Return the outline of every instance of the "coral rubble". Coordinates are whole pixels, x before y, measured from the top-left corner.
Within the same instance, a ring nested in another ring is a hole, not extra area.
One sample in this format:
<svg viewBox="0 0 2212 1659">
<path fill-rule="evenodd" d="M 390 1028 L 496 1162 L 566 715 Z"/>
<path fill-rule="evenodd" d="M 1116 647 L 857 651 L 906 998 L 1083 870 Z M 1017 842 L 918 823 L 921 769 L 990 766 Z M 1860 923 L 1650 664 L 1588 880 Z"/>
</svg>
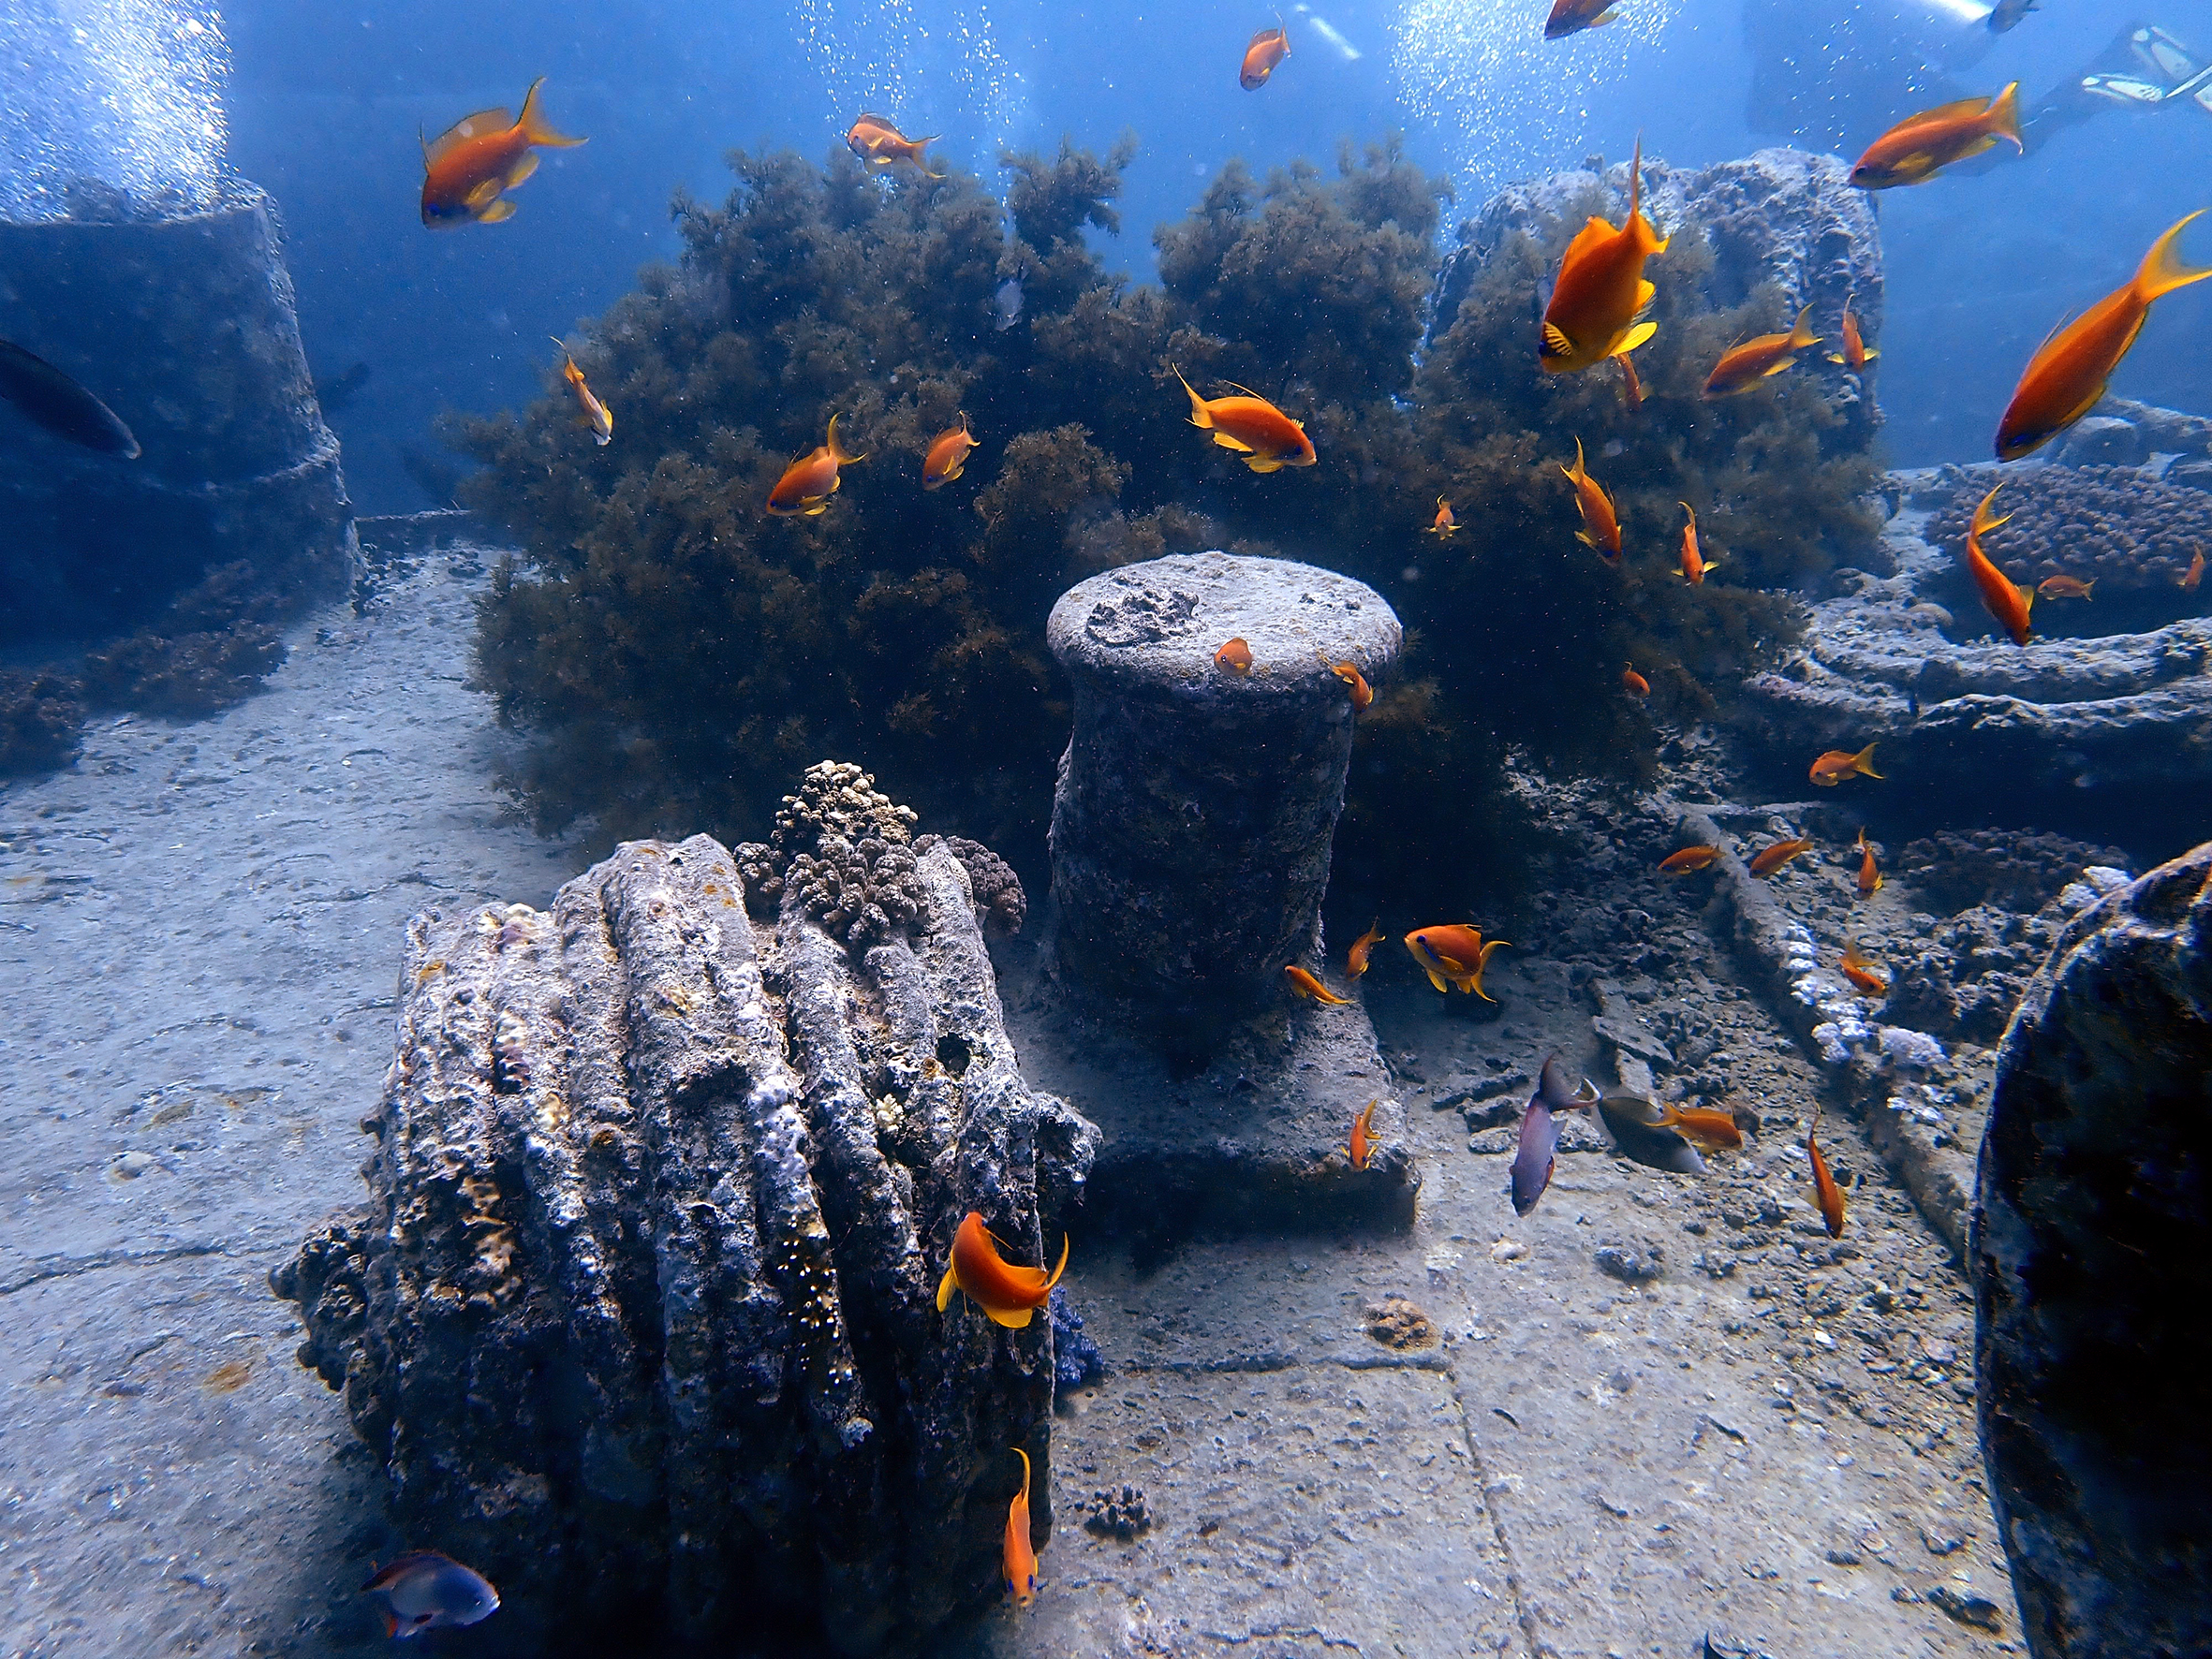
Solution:
<svg viewBox="0 0 2212 1659">
<path fill-rule="evenodd" d="M 963 863 L 943 843 L 908 854 L 897 886 L 912 906 L 816 916 L 820 897 L 805 880 L 786 880 L 770 921 L 748 918 L 739 889 L 761 896 L 721 844 L 700 835 L 680 844 L 633 843 L 562 888 L 549 913 L 519 905 L 428 912 L 410 924 L 397 1050 L 373 1130 L 369 1204 L 317 1229 L 272 1283 L 300 1305 L 308 1333 L 301 1357 L 336 1388 L 388 1477 L 393 1512 L 412 1536 L 451 1549 L 508 1590 L 509 1610 L 489 1636 L 500 1652 L 597 1651 L 659 1627 L 690 1643 L 787 1637 L 852 1654 L 907 1645 L 995 1595 L 1014 1445 L 1039 1464 L 1033 1513 L 1047 1527 L 1055 1322 L 1009 1331 L 934 1297 L 954 1227 L 970 1209 L 1031 1258 L 1058 1241 L 1084 1190 L 1097 1131 L 1056 1099 L 1030 1092 L 1014 1062 Z M 787 814 L 793 839 L 904 827 L 907 817 L 851 768 L 821 767 Z"/>
<path fill-rule="evenodd" d="M 1364 881 L 1469 885 L 1469 828 L 1498 822 L 1497 764 L 1510 744 L 1550 761 L 1630 773 L 1649 763 L 1652 727 L 1615 689 L 1622 658 L 1645 663 L 1662 700 L 1693 710 L 1791 639 L 1792 605 L 1757 588 L 1806 579 L 1870 542 L 1871 423 L 1855 379 L 1813 365 L 1721 409 L 1694 394 L 1731 332 L 1778 316 L 1792 284 L 1877 310 L 1871 243 L 1813 165 L 1756 158 L 1688 198 L 1665 267 L 1644 410 L 1624 410 L 1609 370 L 1557 382 L 1539 374 L 1528 304 L 1585 210 L 1604 204 L 1594 178 L 1461 257 L 1442 302 L 1433 299 L 1441 188 L 1390 144 L 1255 178 L 1232 161 L 1185 221 L 1160 228 L 1158 288 L 1110 277 L 1083 233 L 1119 228 L 1113 203 L 1132 150 L 1011 156 L 1004 211 L 970 177 L 872 179 L 842 154 L 818 170 L 790 154 L 733 155 L 738 186 L 720 209 L 681 198 L 682 264 L 650 271 L 575 349 L 593 384 L 623 414 L 610 447 L 580 445 L 555 390 L 519 416 L 461 424 L 456 441 L 485 465 L 468 499 L 521 534 L 528 561 L 504 569 L 483 608 L 478 667 L 505 720 L 530 732 L 529 758 L 509 785 L 546 825 L 593 812 L 617 832 L 699 822 L 735 834 L 770 815 L 773 782 L 823 746 L 859 754 L 894 792 L 1025 861 L 1040 850 L 1051 762 L 1069 712 L 1042 641 L 1052 597 L 1101 567 L 1204 547 L 1290 555 L 1364 580 L 1390 596 L 1419 639 L 1412 671 L 1365 717 L 1350 810 Z M 1305 423 L 1321 464 L 1258 477 L 1188 429 L 1171 361 L 1205 391 L 1230 381 L 1258 389 Z M 1580 554 L 1553 468 L 1580 434 L 1622 503 L 1633 540 L 1625 574 Z M 816 519 L 771 521 L 761 504 L 789 455 L 815 445 L 831 412 L 867 461 Z M 1695 591 L 1668 575 L 1681 498 L 1696 505 L 1722 569 Z M 956 484 L 922 492 L 922 454 L 964 411 L 981 446 Z M 1442 493 L 1466 530 L 1448 545 L 1421 536 Z M 993 301 L 1007 280 L 1023 286 L 1013 327 Z M 1716 299 L 1716 270 L 1749 286 Z"/>
</svg>

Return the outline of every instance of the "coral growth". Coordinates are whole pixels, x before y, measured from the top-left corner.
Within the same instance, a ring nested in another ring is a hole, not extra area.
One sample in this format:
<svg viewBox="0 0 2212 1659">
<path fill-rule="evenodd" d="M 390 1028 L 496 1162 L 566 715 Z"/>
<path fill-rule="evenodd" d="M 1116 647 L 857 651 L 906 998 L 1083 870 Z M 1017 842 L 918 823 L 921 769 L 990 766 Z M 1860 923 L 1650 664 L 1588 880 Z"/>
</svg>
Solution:
<svg viewBox="0 0 2212 1659">
<path fill-rule="evenodd" d="M 1436 1346 L 1440 1339 L 1435 1325 L 1422 1308 L 1406 1298 L 1392 1296 L 1365 1307 L 1364 1328 L 1370 1338 L 1394 1350 L 1408 1351 Z"/>
<path fill-rule="evenodd" d="M 69 675 L 51 668 L 30 672 L 0 668 L 0 777 L 51 769 L 67 764 L 77 755 L 84 713 L 81 685 Z"/>
<path fill-rule="evenodd" d="M 744 843 L 733 851 L 750 908 L 774 915 L 789 888 L 818 924 L 841 941 L 862 946 L 882 943 L 913 924 L 923 900 L 909 830 L 916 815 L 874 788 L 874 779 L 850 763 L 824 761 L 807 769 L 799 794 L 785 797 L 770 844 Z"/>
<path fill-rule="evenodd" d="M 2012 521 L 1986 538 L 1986 549 L 2012 579 L 2032 585 L 2059 573 L 2099 581 L 2099 596 L 2146 589 L 2171 595 L 2199 550 L 2212 551 L 2212 493 L 2163 482 L 2132 466 L 1945 469 L 1948 497 L 1929 517 L 1924 535 L 1942 550 L 1962 547 L 1973 507 L 1995 486 L 2003 485 L 1993 509 Z"/>
<path fill-rule="evenodd" d="M 1156 1520 L 1143 1490 L 1125 1483 L 1117 1490 L 1095 1490 L 1087 1505 L 1084 1526 L 1094 1534 L 1128 1543 L 1153 1528 Z"/>
<path fill-rule="evenodd" d="M 2053 900 L 2087 867 L 2100 866 L 2126 868 L 2129 859 L 2118 849 L 2093 845 L 2053 833 L 1986 830 L 1969 832 L 1942 832 L 1908 843 L 1902 849 L 1896 869 L 1924 903 L 1950 914 L 1985 903 L 2032 914 Z"/>
<path fill-rule="evenodd" d="M 1666 707 L 1694 712 L 1792 634 L 1792 606 L 1752 587 L 1799 580 L 1869 543 L 1867 421 L 1845 419 L 1838 377 L 1806 372 L 1717 408 L 1695 396 L 1705 368 L 1736 333 L 1782 320 L 1779 292 L 1699 315 L 1697 228 L 1681 226 L 1660 278 L 1660 336 L 1643 355 L 1648 401 L 1626 411 L 1611 369 L 1559 379 L 1538 373 L 1529 303 L 1590 201 L 1511 236 L 1463 280 L 1421 363 L 1443 189 L 1388 144 L 1257 178 L 1232 161 L 1185 221 L 1158 230 L 1159 286 L 1110 277 L 1084 233 L 1113 229 L 1127 142 L 1108 154 L 1013 155 L 1004 212 L 972 178 L 872 180 L 842 154 L 818 170 L 791 154 L 733 155 L 738 186 L 720 209 L 680 198 L 681 266 L 655 269 L 577 345 L 577 360 L 620 417 L 610 447 L 581 443 L 559 397 L 452 432 L 484 466 L 469 499 L 521 533 L 529 562 L 503 568 L 482 607 L 478 669 L 504 718 L 534 740 L 511 786 L 546 826 L 595 812 L 612 831 L 755 828 L 772 810 L 771 782 L 823 748 L 858 756 L 902 798 L 1024 859 L 1038 856 L 1068 706 L 1041 644 L 1050 602 L 1077 578 L 1131 560 L 1207 547 L 1290 555 L 1361 577 L 1386 594 L 1416 636 L 1408 672 L 1365 714 L 1347 826 L 1368 836 L 1355 886 L 1469 885 L 1468 827 L 1507 821 L 1495 785 L 1509 746 L 1545 763 L 1634 774 L 1650 763 L 1652 722 L 1617 691 L 1621 661 L 1634 658 Z M 1312 470 L 1259 477 L 1190 430 L 1171 361 L 1205 393 L 1248 385 L 1304 422 L 1322 459 Z M 1557 471 L 1579 434 L 1623 507 L 1632 556 L 1621 573 L 1583 553 Z M 861 461 L 818 519 L 771 521 L 761 504 L 789 457 L 817 446 L 831 413 Z M 965 411 L 981 445 L 955 485 L 922 492 L 922 451 Z M 1694 590 L 1670 574 L 1681 499 L 1696 506 L 1721 570 Z M 995 329 L 994 290 L 1010 277 L 1024 285 L 1018 325 Z M 1465 531 L 1449 544 L 1422 536 L 1444 493 Z"/>
<path fill-rule="evenodd" d="M 981 844 L 966 838 L 924 835 L 914 844 L 918 855 L 941 843 L 966 870 L 979 921 L 988 936 L 1005 937 L 1019 932 L 1027 917 L 1026 895 L 1013 868 Z"/>
</svg>

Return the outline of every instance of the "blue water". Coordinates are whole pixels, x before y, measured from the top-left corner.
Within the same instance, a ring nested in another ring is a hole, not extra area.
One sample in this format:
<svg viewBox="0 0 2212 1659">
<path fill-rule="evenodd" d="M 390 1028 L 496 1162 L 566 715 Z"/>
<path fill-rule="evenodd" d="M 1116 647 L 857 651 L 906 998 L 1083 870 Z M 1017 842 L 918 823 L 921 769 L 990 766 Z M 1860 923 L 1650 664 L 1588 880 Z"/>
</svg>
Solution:
<svg viewBox="0 0 2212 1659">
<path fill-rule="evenodd" d="M 1615 25 L 1549 45 L 1538 37 L 1541 6 L 1325 0 L 1316 10 L 1361 55 L 1349 60 L 1296 10 L 1287 15 L 1294 51 L 1266 89 L 1248 95 L 1234 81 L 1244 42 L 1274 15 L 1270 6 L 1057 6 L 926 0 L 874 7 L 425 5 L 258 4 L 231 8 L 230 156 L 283 204 L 307 346 L 319 374 L 370 363 L 367 389 L 335 417 L 353 495 L 366 512 L 430 505 L 400 462 L 403 446 L 434 452 L 433 416 L 520 404 L 539 390 L 548 335 L 605 309 L 647 261 L 671 257 L 671 192 L 722 198 L 730 147 L 790 147 L 820 158 L 861 109 L 885 106 L 908 132 L 944 132 L 936 153 L 995 184 L 998 147 L 1054 149 L 1063 135 L 1100 149 L 1129 130 L 1140 144 L 1109 256 L 1140 281 L 1152 272 L 1151 228 L 1184 213 L 1225 159 L 1240 154 L 1256 172 L 1400 130 L 1418 162 L 1456 179 L 1462 217 L 1497 184 L 1632 146 L 1679 166 L 1704 166 L 1790 137 L 1752 126 L 1744 0 L 1626 0 Z M 1979 457 L 2021 366 L 2057 318 L 2118 284 L 2160 230 L 2212 196 L 2212 115 L 2184 107 L 2099 114 L 2028 156 L 1880 198 L 1890 302 L 1880 389 L 1895 463 Z M 434 235 L 418 223 L 418 128 L 434 136 L 472 109 L 513 104 L 540 73 L 553 120 L 591 144 L 550 153 L 508 225 Z M 2129 22 L 2153 20 L 2212 58 L 2212 6 L 2202 0 L 2054 0 L 1952 74 L 1961 92 L 2018 79 L 2029 102 L 2077 69 Z M 2163 301 L 2114 389 L 2178 407 L 2212 408 L 2212 286 Z M 1826 72 L 1880 98 L 1877 39 L 1912 37 L 1880 7 L 1815 0 L 1783 8 L 1808 43 L 1842 41 Z M 1969 55 L 1986 32 L 1959 27 Z"/>
</svg>

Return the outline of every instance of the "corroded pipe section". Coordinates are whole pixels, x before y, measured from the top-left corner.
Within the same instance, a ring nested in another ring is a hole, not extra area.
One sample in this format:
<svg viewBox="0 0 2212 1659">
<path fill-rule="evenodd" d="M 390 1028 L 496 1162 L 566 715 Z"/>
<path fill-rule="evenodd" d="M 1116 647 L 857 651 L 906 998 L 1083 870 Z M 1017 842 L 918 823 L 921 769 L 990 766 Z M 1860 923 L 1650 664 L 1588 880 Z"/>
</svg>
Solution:
<svg viewBox="0 0 2212 1659">
<path fill-rule="evenodd" d="M 1352 690 L 1328 665 L 1349 660 L 1373 683 L 1394 666 L 1403 639 L 1398 619 L 1379 594 L 1356 580 L 1304 565 L 1214 553 L 1163 557 L 1092 577 L 1060 597 L 1048 621 L 1048 642 L 1074 683 L 1074 729 L 1061 766 L 1052 828 L 1053 890 L 1057 908 L 1056 958 L 1064 976 L 1089 991 L 1161 1006 L 1238 1008 L 1277 990 L 1283 966 L 1312 947 L 1353 739 Z M 1249 647 L 1248 672 L 1217 664 L 1217 652 L 1233 638 Z"/>
<path fill-rule="evenodd" d="M 411 1539 L 468 1560 L 501 1586 L 507 1608 L 481 1634 L 491 1652 L 568 1652 L 611 1637 L 701 1645 L 768 1637 L 853 1655 L 906 1647 L 997 1593 L 997 1545 L 1024 1446 L 1040 1468 L 1032 1516 L 1048 1530 L 1051 1321 L 1003 1331 L 959 1301 L 939 1315 L 934 1291 L 960 1216 L 978 1209 L 1018 1260 L 1048 1260 L 1084 1186 L 1097 1132 L 1062 1103 L 1025 1087 L 1007 1035 L 964 861 L 943 842 L 913 852 L 855 768 L 810 775 L 808 802 L 876 814 L 903 914 L 848 940 L 824 930 L 815 886 L 765 878 L 803 849 L 760 850 L 754 882 L 715 840 L 632 843 L 562 889 L 549 914 L 520 905 L 424 914 L 409 929 L 397 1053 L 375 1120 L 368 1206 L 317 1230 L 273 1281 L 308 1326 L 302 1358 L 336 1387 L 387 1475 L 394 1517 Z M 820 860 L 860 856 L 809 830 L 804 850 Z"/>
<path fill-rule="evenodd" d="M 1969 1259 L 1976 1296 L 1980 1422 L 1989 1485 L 2030 1652 L 2040 1659 L 2116 1659 L 2212 1652 L 2212 1441 L 2204 1425 L 2212 1345 L 2203 1315 L 2212 1291 L 2212 846 L 2209 843 L 2114 893 L 2072 920 L 2026 994 L 2003 1044 L 1981 1158 Z"/>
</svg>

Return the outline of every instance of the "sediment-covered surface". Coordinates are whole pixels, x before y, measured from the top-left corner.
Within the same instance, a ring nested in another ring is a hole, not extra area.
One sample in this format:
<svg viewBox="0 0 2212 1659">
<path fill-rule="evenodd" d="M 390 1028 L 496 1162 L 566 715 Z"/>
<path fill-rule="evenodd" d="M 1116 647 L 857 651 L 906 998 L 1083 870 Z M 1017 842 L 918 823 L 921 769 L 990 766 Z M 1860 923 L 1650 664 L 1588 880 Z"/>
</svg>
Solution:
<svg viewBox="0 0 2212 1659">
<path fill-rule="evenodd" d="M 1739 963 L 1706 888 L 1649 876 L 1672 825 L 1627 798 L 1556 796 L 1545 813 L 1573 832 L 1525 932 L 1490 970 L 1497 1006 L 1437 995 L 1391 946 L 1361 985 L 1391 1069 L 1382 1155 L 1419 1162 L 1423 1201 L 1408 1233 L 1270 1229 L 1133 1255 L 1076 1232 L 1067 1286 L 1109 1367 L 1053 1419 L 1054 1526 L 1035 1608 L 992 1611 L 947 1651 L 1032 1654 L 1467 1653 L 1720 1652 L 1998 1652 L 2016 1624 L 1972 1445 L 1969 1311 L 1947 1246 L 1863 1137 L 1849 1103 Z M 361 619 L 337 609 L 299 633 L 271 692 L 197 727 L 98 727 L 75 770 L 0 793 L 0 966 L 12 1006 L 10 1111 L 0 1124 L 0 1202 L 28 1222 L 0 1237 L 0 1332 L 9 1434 L 0 1446 L 0 1652 L 106 1659 L 116 1653 L 372 1654 L 389 1646 L 357 1586 L 374 1561 L 432 1539 L 397 1532 L 339 1400 L 291 1358 L 303 1332 L 262 1280 L 329 1210 L 353 1201 L 387 1060 L 404 919 L 425 907 L 549 899 L 586 857 L 500 822 L 488 709 L 462 689 L 475 566 L 437 553 Z M 1600 980 L 1616 986 L 1656 1084 L 1734 1110 L 1747 1141 L 1697 1180 L 1621 1165 L 1573 1125 L 1549 1194 L 1519 1223 L 1504 1194 L 1512 1123 L 1546 1051 L 1611 1085 L 1622 1048 L 1598 1032 Z M 1821 1142 L 1851 1193 L 1851 1230 L 1829 1241 L 1806 1198 L 1801 1131 L 1821 1099 Z M 1344 1127 L 1382 1078 L 1335 1079 Z M 1418 1306 L 1438 1335 L 1430 1347 L 1391 1297 Z M 1304 1073 L 1321 1111 L 1331 1079 Z"/>
</svg>

